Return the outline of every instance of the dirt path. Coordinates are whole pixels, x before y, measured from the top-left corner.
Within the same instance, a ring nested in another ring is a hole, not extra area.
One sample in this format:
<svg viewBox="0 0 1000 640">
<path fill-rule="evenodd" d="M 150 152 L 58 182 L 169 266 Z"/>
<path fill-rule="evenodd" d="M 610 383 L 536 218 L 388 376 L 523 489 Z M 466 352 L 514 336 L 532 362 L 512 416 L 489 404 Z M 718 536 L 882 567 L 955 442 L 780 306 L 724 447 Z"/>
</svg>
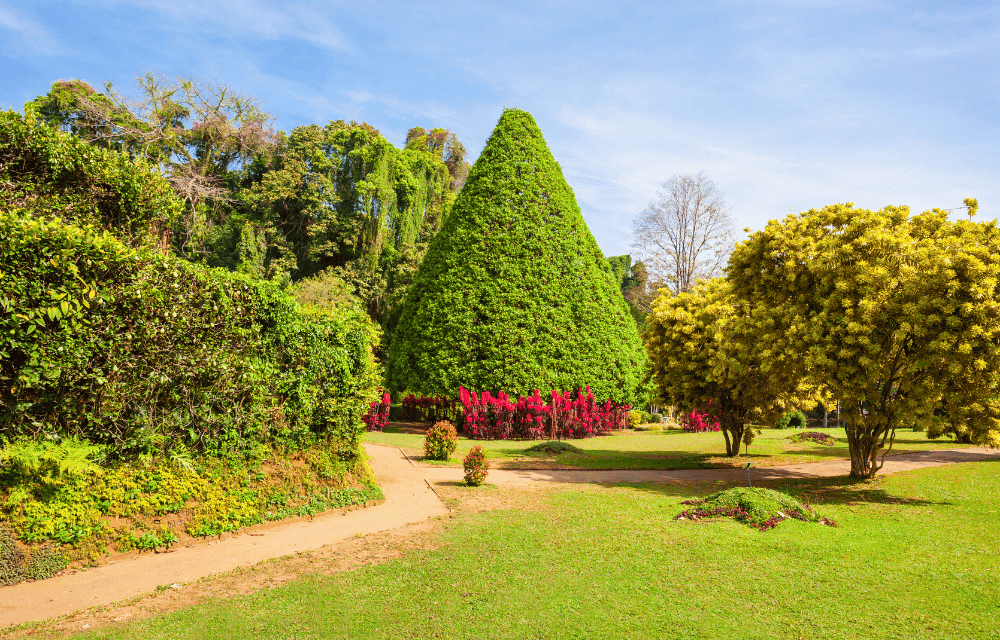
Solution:
<svg viewBox="0 0 1000 640">
<path fill-rule="evenodd" d="M 356 535 L 388 530 L 448 513 L 448 509 L 425 481 L 422 474 L 398 449 L 365 445 L 373 457 L 371 464 L 386 497 L 385 502 L 374 507 L 319 515 L 311 520 L 248 528 L 231 536 L 166 553 L 143 555 L 120 562 L 50 579 L 0 588 L 0 629 L 6 626 L 50 618 L 99 605 L 104 605 L 155 590 L 158 586 L 189 582 L 202 577 L 254 564 L 267 559 L 315 549 Z"/>
<path fill-rule="evenodd" d="M 159 586 L 183 583 L 297 552 L 310 551 L 353 536 L 394 529 L 449 513 L 432 488 L 431 483 L 462 481 L 462 469 L 425 465 L 411 461 L 398 448 L 366 443 L 373 467 L 386 496 L 386 502 L 371 508 L 320 515 L 312 520 L 268 525 L 243 530 L 237 534 L 168 553 L 152 554 L 42 581 L 0 588 L 0 627 L 51 618 L 100 605 L 105 605 L 155 590 Z M 725 469 L 655 470 L 492 470 L 488 479 L 493 484 L 526 487 L 540 482 L 563 483 L 674 482 L 729 481 L 739 485 L 746 481 L 746 471 L 739 468 Z M 953 449 L 895 455 L 887 459 L 882 474 L 959 462 L 1000 459 L 1000 451 Z M 829 461 L 750 470 L 754 479 L 804 478 L 848 475 L 849 460 Z"/>
</svg>

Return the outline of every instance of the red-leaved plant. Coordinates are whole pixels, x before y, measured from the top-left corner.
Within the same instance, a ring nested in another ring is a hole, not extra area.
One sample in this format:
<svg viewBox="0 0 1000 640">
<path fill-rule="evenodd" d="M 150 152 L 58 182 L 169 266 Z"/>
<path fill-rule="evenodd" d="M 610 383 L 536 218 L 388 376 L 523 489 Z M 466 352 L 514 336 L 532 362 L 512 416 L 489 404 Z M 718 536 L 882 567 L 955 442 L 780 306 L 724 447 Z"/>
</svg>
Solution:
<svg viewBox="0 0 1000 640">
<path fill-rule="evenodd" d="M 369 411 L 361 419 L 366 425 L 368 431 L 383 431 L 388 422 L 391 403 L 390 393 L 384 392 L 381 402 L 372 402 L 369 406 Z"/>
</svg>

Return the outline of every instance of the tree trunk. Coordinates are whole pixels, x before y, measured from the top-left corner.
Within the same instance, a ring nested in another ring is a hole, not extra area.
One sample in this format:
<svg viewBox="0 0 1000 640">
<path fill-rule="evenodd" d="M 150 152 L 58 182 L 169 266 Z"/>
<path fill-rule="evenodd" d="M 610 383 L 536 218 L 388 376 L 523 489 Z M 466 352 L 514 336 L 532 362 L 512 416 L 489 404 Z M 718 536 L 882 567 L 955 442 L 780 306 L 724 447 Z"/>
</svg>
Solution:
<svg viewBox="0 0 1000 640">
<path fill-rule="evenodd" d="M 727 457 L 739 457 L 740 451 L 744 426 L 742 425 L 731 426 L 721 425 L 726 442 Z"/>
<path fill-rule="evenodd" d="M 851 459 L 851 468 L 850 477 L 854 479 L 869 479 L 874 477 L 884 464 L 884 458 L 887 450 L 879 461 L 879 452 L 884 448 L 886 439 L 890 435 L 894 440 L 894 428 L 891 424 L 891 418 L 887 419 L 880 416 L 869 416 L 867 420 L 863 418 L 856 422 L 848 420 L 846 426 L 846 431 Z M 892 444 L 890 439 L 889 449 Z"/>
</svg>

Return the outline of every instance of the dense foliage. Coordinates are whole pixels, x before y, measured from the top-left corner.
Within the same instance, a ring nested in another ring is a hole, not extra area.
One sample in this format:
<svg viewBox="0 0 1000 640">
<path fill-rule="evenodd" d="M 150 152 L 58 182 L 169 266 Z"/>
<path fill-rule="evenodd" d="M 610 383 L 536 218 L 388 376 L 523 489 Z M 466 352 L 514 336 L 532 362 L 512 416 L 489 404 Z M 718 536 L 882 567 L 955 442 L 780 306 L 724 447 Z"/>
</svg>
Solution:
<svg viewBox="0 0 1000 640">
<path fill-rule="evenodd" d="M 38 218 L 59 219 L 112 231 L 126 244 L 137 245 L 152 239 L 165 241 L 169 227 L 181 212 L 181 206 L 153 166 L 143 161 L 132 161 L 127 156 L 94 146 L 47 125 L 38 123 L 29 109 L 25 117 L 13 111 L 0 112 L 0 210 L 9 215 L 19 212 Z"/>
<path fill-rule="evenodd" d="M 627 402 L 634 398 L 642 375 L 643 355 L 636 327 L 608 265 L 586 225 L 571 190 L 529 113 L 507 108 L 473 168 L 449 216 L 432 242 L 407 295 L 389 350 L 388 381 L 392 389 L 444 395 L 459 387 L 500 390 L 525 396 L 537 388 L 579 388 L 589 384 L 599 396 Z"/>
<path fill-rule="evenodd" d="M 516 402 L 502 391 L 495 396 L 486 390 L 479 394 L 460 388 L 459 393 L 462 410 L 463 433 L 469 438 L 486 440 L 588 438 L 627 428 L 630 405 L 607 400 L 603 402 L 597 402 L 589 389 L 578 389 L 576 393 L 551 391 L 551 400 L 544 400 L 537 388 L 532 396 L 519 396 Z"/>
<path fill-rule="evenodd" d="M 674 296 L 666 293 L 655 301 L 654 310 L 648 320 L 647 343 L 652 377 L 663 399 L 685 411 L 691 431 L 707 430 L 701 424 L 720 427 L 725 439 L 727 456 L 737 456 L 748 425 L 766 423 L 781 414 L 786 404 L 801 404 L 797 379 L 772 352 L 778 342 L 765 342 L 763 349 L 758 336 L 761 326 L 767 326 L 767 320 L 749 312 L 747 307 L 734 304 L 729 284 L 720 278 L 701 282 L 691 291 Z"/>
<path fill-rule="evenodd" d="M 344 307 L 338 316 L 329 312 L 305 314 L 294 300 L 273 284 L 218 270 L 211 270 L 147 249 L 131 249 L 103 231 L 4 211 L 0 216 L 0 284 L 0 438 L 80 436 L 96 444 L 114 445 L 116 456 L 163 455 L 176 448 L 219 451 L 246 451 L 273 438 L 299 445 L 317 438 L 330 439 L 346 458 L 356 457 L 362 417 L 379 379 L 370 349 L 377 337 L 367 317 L 354 307 Z"/>
<path fill-rule="evenodd" d="M 115 452 L 112 447 L 95 446 L 71 438 L 58 441 L 22 441 L 0 448 L 0 561 L 0 583 L 37 577 L 46 567 L 61 570 L 67 560 L 93 560 L 109 552 L 145 551 L 166 548 L 184 538 L 216 535 L 255 524 L 295 516 L 310 515 L 328 509 L 360 504 L 383 497 L 363 459 L 343 460 L 333 448 L 316 446 L 291 454 L 286 449 L 259 448 L 253 459 L 182 456 L 175 450 L 170 457 L 129 464 L 108 464 Z"/>
<path fill-rule="evenodd" d="M 439 421 L 429 428 L 425 436 L 424 447 L 425 457 L 432 460 L 440 460 L 447 461 L 452 453 L 456 450 L 457 446 L 458 435 L 454 426 L 449 421 Z"/>
<path fill-rule="evenodd" d="M 477 445 L 471 448 L 469 452 L 463 460 L 464 480 L 470 486 L 481 486 L 487 476 L 490 465 L 485 456 L 485 453 L 482 447 Z"/>
<path fill-rule="evenodd" d="M 898 425 L 913 425 L 940 413 L 977 443 L 1000 447 L 1000 260 L 1000 230 L 995 222 L 949 221 L 946 211 L 936 210 L 912 216 L 906 207 L 887 207 L 879 211 L 856 209 L 851 204 L 830 206 L 773 221 L 736 248 L 729 265 L 729 275 L 735 298 L 742 307 L 756 307 L 768 320 L 755 325 L 763 359 L 781 361 L 780 369 L 796 372 L 840 402 L 852 458 L 851 476 L 859 478 L 873 477 L 890 449 Z M 970 213 L 975 214 L 975 202 L 969 199 Z"/>
</svg>

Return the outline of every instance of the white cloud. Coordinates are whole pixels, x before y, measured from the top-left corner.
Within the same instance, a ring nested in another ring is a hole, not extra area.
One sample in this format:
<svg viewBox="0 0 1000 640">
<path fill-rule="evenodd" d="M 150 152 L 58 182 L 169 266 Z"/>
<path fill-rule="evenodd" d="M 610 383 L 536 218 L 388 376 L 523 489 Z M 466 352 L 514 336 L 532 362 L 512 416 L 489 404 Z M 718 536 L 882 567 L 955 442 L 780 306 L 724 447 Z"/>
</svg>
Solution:
<svg viewBox="0 0 1000 640">
<path fill-rule="evenodd" d="M 351 50 L 349 40 L 342 30 L 330 21 L 328 4 L 320 2 L 292 2 L 276 4 L 253 0 L 111 0 L 116 4 L 151 10 L 175 22 L 183 23 L 187 29 L 212 33 L 218 37 L 280 39 L 284 38 L 302 40 L 327 49 L 340 50 Z M 95 3 L 103 8 L 110 3 L 106 0 Z"/>
<path fill-rule="evenodd" d="M 26 54 L 52 56 L 69 54 L 68 48 L 51 36 L 48 31 L 32 18 L 4 4 L 0 4 L 0 29 L 10 33 L 10 37 L 0 39 L 5 44 L 0 46 L 6 55 L 13 57 L 19 57 Z"/>
</svg>

